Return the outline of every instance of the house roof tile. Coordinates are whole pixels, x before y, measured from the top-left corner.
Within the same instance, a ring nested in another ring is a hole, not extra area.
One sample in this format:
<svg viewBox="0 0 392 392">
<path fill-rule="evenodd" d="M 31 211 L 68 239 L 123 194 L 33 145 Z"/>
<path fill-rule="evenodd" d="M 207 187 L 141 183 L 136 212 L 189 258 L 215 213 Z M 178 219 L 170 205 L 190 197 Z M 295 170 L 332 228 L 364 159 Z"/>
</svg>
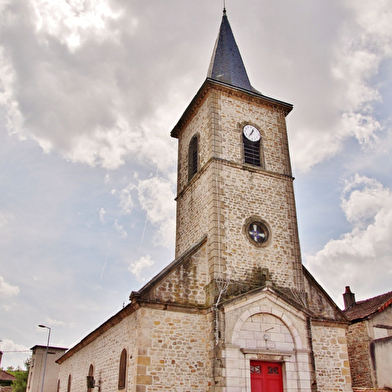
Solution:
<svg viewBox="0 0 392 392">
<path fill-rule="evenodd" d="M 3 381 L 13 381 L 17 378 L 11 374 L 3 370 L 0 370 L 0 380 Z"/>
<path fill-rule="evenodd" d="M 352 306 L 343 312 L 350 321 L 367 318 L 383 310 L 387 307 L 392 304 L 392 291 L 366 300 L 356 302 L 353 306 Z"/>
</svg>

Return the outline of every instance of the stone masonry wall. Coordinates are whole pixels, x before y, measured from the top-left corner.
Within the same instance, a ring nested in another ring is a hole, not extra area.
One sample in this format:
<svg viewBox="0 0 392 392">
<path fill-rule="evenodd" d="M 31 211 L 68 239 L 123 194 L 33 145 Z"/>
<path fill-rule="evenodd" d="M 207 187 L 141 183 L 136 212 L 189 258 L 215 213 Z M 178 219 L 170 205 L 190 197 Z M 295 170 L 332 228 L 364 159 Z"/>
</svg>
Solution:
<svg viewBox="0 0 392 392">
<path fill-rule="evenodd" d="M 370 340 L 368 334 L 367 322 L 363 321 L 350 325 L 347 330 L 347 337 L 348 351 L 350 362 L 353 387 L 367 388 L 371 388 L 375 387 L 372 380 L 372 369 L 370 353 Z"/>
<path fill-rule="evenodd" d="M 94 377 L 97 383 L 101 381 L 102 391 L 118 391 L 118 381 L 120 356 L 123 349 L 127 349 L 127 372 L 125 392 L 159 392 L 163 391 L 178 392 L 194 392 L 207 391 L 211 382 L 211 370 L 209 357 L 211 332 L 205 313 L 190 313 L 147 308 L 141 308 L 126 318 L 90 343 L 60 365 L 60 392 L 67 392 L 68 376 L 71 375 L 71 391 L 86 391 L 86 378 L 91 363 L 94 368 Z"/>
<path fill-rule="evenodd" d="M 200 249 L 186 259 L 147 293 L 146 300 L 168 303 L 174 303 L 186 305 L 198 305 L 204 306 L 206 302 L 206 292 L 205 288 L 208 283 L 207 251 L 205 243 Z"/>
<path fill-rule="evenodd" d="M 249 172 L 236 167 L 221 166 L 220 175 L 222 183 L 222 212 L 225 218 L 225 235 L 222 239 L 226 252 L 226 264 L 233 280 L 246 280 L 255 284 L 262 268 L 269 268 L 271 280 L 276 284 L 284 287 L 297 288 L 295 280 L 295 266 L 298 261 L 295 256 L 296 248 L 292 227 L 293 223 L 289 218 L 289 210 L 287 202 L 287 195 L 288 179 L 283 179 L 275 176 Z M 263 221 L 269 226 L 271 239 L 270 244 L 265 247 L 256 247 L 249 239 L 245 227 L 247 220 L 252 218 Z"/>
<path fill-rule="evenodd" d="M 287 142 L 287 134 L 284 114 L 282 110 L 262 103 L 258 100 L 236 94 L 227 93 L 225 90 L 221 95 L 220 100 L 221 117 L 220 128 L 220 136 L 219 140 L 221 147 L 221 154 L 220 158 L 240 164 L 244 163 L 242 145 L 242 130 L 243 126 L 249 123 L 255 126 L 261 132 L 265 170 L 286 175 L 291 176 L 291 170 L 290 159 Z"/>
<path fill-rule="evenodd" d="M 334 320 L 332 319 L 342 320 L 341 314 L 338 314 L 338 310 L 332 306 L 330 302 L 328 301 L 326 297 L 312 281 L 305 278 L 305 290 L 308 296 L 308 305 L 310 310 L 316 314 L 321 318 L 329 319 Z"/>
<path fill-rule="evenodd" d="M 284 113 L 281 109 L 263 103 L 259 100 L 223 89 L 213 89 L 207 95 L 197 112 L 179 136 L 179 145 L 177 219 L 176 255 L 178 256 L 204 235 L 208 233 L 208 260 L 211 278 L 230 275 L 231 280 L 237 284 L 259 285 L 260 272 L 261 268 L 268 268 L 273 282 L 279 286 L 289 287 L 296 290 L 303 291 L 303 280 L 298 237 L 295 205 Z M 263 141 L 265 168 L 254 167 L 243 163 L 242 139 L 242 127 L 247 123 L 253 124 L 261 131 Z M 252 217 L 265 221 L 270 228 L 271 241 L 268 247 L 256 247 L 250 243 L 244 230 L 245 222 Z M 199 152 L 200 172 L 188 183 L 187 171 L 189 142 L 197 132 L 199 139 Z"/>
<path fill-rule="evenodd" d="M 222 118 L 220 127 L 223 163 L 218 164 L 219 184 L 222 202 L 218 208 L 224 217 L 220 219 L 224 224 L 224 244 L 227 268 L 233 280 L 247 280 L 253 283 L 259 278 L 261 268 L 269 268 L 271 280 L 279 286 L 288 287 L 299 290 L 303 290 L 302 270 L 300 257 L 290 160 L 287 143 L 287 134 L 284 114 L 280 109 L 262 104 L 258 101 L 244 99 L 240 97 L 222 93 L 221 98 Z M 248 123 L 255 125 L 262 133 L 265 167 L 261 168 L 243 164 L 242 127 Z M 264 222 L 270 227 L 271 243 L 265 247 L 256 247 L 249 241 L 244 225 L 251 216 Z"/>
<path fill-rule="evenodd" d="M 136 328 L 138 322 L 135 312 L 121 322 L 99 337 L 61 364 L 59 373 L 60 385 L 60 392 L 67 392 L 68 376 L 71 375 L 71 391 L 76 392 L 87 391 L 86 378 L 91 363 L 94 368 L 94 377 L 97 384 L 99 380 L 101 381 L 102 391 L 118 391 L 118 387 L 119 365 L 121 353 L 124 348 L 127 350 L 127 370 L 126 387 L 124 391 L 136 391 L 134 383 L 134 371 L 138 352 L 136 344 L 137 333 Z"/>
<path fill-rule="evenodd" d="M 208 338 L 210 333 L 205 314 L 191 314 L 161 310 L 143 308 L 140 312 L 141 327 L 139 345 L 139 362 L 136 381 L 137 387 L 135 392 L 160 392 L 164 391 L 177 392 L 194 392 L 207 391 L 211 383 L 209 354 L 210 346 Z"/>
<path fill-rule="evenodd" d="M 314 353 L 315 366 L 317 382 L 317 392 L 344 391 L 352 391 L 351 385 L 350 366 L 348 358 L 347 345 L 345 333 L 346 325 L 340 325 L 317 324 L 313 323 L 312 328 L 312 341 Z"/>
<path fill-rule="evenodd" d="M 209 182 L 202 178 L 200 171 L 207 163 L 210 156 L 211 142 L 210 138 L 209 117 L 209 107 L 211 103 L 211 99 L 206 99 L 179 138 L 178 155 L 177 191 L 178 195 L 177 200 L 176 250 L 176 258 L 184 252 L 203 236 L 208 232 L 208 206 Z M 189 144 L 191 140 L 196 134 L 198 137 L 198 162 L 199 172 L 194 176 L 190 182 L 188 178 L 188 158 Z"/>
</svg>

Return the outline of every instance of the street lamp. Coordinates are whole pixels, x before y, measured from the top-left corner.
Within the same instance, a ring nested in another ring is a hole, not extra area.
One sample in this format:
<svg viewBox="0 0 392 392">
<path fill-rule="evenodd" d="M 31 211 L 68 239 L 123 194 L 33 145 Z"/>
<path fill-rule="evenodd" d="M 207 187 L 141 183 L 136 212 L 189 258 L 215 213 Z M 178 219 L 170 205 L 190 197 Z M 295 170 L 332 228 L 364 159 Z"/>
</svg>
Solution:
<svg viewBox="0 0 392 392">
<path fill-rule="evenodd" d="M 44 328 L 48 329 L 48 336 L 46 350 L 44 365 L 42 380 L 41 388 L 41 392 L 43 392 L 43 391 L 45 376 L 46 367 L 47 359 L 49 344 L 50 340 L 51 328 L 47 326 L 41 324 L 37 326 L 41 327 L 39 328 Z"/>
</svg>

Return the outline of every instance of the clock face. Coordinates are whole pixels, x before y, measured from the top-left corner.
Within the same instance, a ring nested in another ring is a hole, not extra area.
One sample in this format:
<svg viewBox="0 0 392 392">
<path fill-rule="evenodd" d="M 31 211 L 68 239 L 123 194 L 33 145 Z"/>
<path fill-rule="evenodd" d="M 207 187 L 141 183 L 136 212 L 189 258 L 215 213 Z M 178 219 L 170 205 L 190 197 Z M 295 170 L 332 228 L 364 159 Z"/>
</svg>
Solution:
<svg viewBox="0 0 392 392">
<path fill-rule="evenodd" d="M 253 142 L 260 140 L 260 133 L 258 129 L 252 125 L 249 124 L 244 126 L 243 131 L 244 136 L 249 140 Z"/>
</svg>

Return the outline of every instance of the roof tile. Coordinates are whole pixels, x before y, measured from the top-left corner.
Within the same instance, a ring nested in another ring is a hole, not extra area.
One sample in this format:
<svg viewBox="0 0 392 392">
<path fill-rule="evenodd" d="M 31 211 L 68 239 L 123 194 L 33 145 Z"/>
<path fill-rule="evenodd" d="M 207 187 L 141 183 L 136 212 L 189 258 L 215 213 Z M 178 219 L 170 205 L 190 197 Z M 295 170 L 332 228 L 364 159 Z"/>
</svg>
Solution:
<svg viewBox="0 0 392 392">
<path fill-rule="evenodd" d="M 355 302 L 357 303 L 343 312 L 350 321 L 355 320 L 366 318 L 374 314 L 383 310 L 388 306 L 392 304 L 392 291 L 366 300 Z"/>
</svg>

